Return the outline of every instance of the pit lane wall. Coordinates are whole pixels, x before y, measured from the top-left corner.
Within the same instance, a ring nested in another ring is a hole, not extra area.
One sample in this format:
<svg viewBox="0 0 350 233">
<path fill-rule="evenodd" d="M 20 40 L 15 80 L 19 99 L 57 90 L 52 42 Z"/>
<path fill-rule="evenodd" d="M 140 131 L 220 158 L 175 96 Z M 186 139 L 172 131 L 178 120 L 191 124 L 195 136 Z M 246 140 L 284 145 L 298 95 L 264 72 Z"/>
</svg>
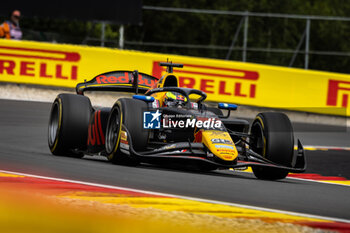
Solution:
<svg viewBox="0 0 350 233">
<path fill-rule="evenodd" d="M 248 63 L 162 54 L 83 46 L 68 45 L 21 41 L 0 40 L 0 82 L 7 82 L 33 84 L 74 88 L 77 83 L 88 80 L 101 73 L 114 70 L 136 70 L 159 77 L 165 72 L 165 68 L 157 66 L 159 61 L 166 61 L 168 57 L 173 63 L 184 63 L 184 69 L 173 69 L 179 77 L 180 86 L 200 89 L 208 93 L 208 101 L 225 102 L 255 106 L 285 109 L 327 114 L 349 116 L 350 112 L 349 102 L 350 84 L 350 75 L 326 72 L 314 71 Z"/>
</svg>

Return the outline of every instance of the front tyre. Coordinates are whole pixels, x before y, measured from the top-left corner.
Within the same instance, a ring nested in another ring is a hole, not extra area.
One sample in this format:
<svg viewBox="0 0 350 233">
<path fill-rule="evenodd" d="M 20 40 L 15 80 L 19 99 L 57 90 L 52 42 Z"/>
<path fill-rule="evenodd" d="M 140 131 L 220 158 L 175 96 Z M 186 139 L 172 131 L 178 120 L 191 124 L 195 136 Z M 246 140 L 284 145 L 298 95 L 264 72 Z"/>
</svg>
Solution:
<svg viewBox="0 0 350 233">
<path fill-rule="evenodd" d="M 284 113 L 268 112 L 266 113 L 259 113 L 253 122 L 251 128 L 251 132 L 253 139 L 251 142 L 251 149 L 274 163 L 289 167 L 293 166 L 292 165 L 294 149 L 294 138 L 292 125 L 288 117 Z M 255 176 L 260 179 L 272 180 L 283 179 L 288 175 L 288 171 L 282 169 L 266 167 L 257 167 L 252 167 Z"/>
<path fill-rule="evenodd" d="M 81 157 L 85 154 L 76 151 L 81 151 L 86 149 L 89 122 L 92 111 L 92 107 L 89 98 L 80 95 L 70 94 L 59 94 L 52 105 L 49 122 L 48 133 L 48 143 L 51 153 L 60 156 Z"/>
<path fill-rule="evenodd" d="M 128 129 L 128 133 L 127 137 L 131 138 L 133 149 L 136 151 L 144 151 L 147 145 L 148 135 L 148 131 L 143 128 L 143 112 L 147 110 L 147 104 L 140 100 L 131 99 L 125 98 L 120 98 L 114 105 L 110 113 L 107 125 L 106 136 L 106 148 L 107 156 L 108 160 L 116 164 L 120 164 L 133 166 L 139 163 L 137 159 L 130 155 L 126 154 L 122 152 L 120 146 L 121 134 L 126 132 L 122 132 L 123 126 Z"/>
</svg>

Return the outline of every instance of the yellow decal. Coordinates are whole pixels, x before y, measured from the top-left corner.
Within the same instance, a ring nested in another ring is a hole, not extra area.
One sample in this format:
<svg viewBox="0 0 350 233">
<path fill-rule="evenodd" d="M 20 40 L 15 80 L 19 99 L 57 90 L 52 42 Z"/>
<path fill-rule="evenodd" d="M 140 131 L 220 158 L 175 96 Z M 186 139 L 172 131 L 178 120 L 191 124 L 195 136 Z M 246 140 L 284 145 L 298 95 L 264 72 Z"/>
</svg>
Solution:
<svg viewBox="0 0 350 233">
<path fill-rule="evenodd" d="M 126 141 L 127 141 L 127 135 L 126 131 L 121 131 L 121 140 Z"/>
<path fill-rule="evenodd" d="M 230 136 L 227 132 L 223 131 L 212 130 L 202 131 L 202 141 L 207 148 L 215 155 L 221 159 L 228 161 L 232 161 L 237 158 L 238 154 L 237 148 L 235 146 Z"/>
</svg>

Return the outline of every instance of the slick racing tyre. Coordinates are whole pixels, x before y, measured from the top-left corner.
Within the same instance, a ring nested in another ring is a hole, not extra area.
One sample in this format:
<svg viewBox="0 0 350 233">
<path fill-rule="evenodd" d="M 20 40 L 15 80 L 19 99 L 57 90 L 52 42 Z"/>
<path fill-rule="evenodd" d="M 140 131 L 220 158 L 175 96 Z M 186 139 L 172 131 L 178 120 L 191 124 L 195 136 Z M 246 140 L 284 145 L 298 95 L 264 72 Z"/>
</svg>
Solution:
<svg viewBox="0 0 350 233">
<path fill-rule="evenodd" d="M 253 122 L 251 128 L 251 133 L 253 137 L 251 144 L 251 149 L 271 161 L 277 164 L 289 167 L 292 166 L 294 147 L 294 138 L 292 125 L 288 117 L 284 113 L 268 112 L 266 113 L 259 113 Z M 283 179 L 288 175 L 288 171 L 280 169 L 267 167 L 257 167 L 252 167 L 255 176 L 260 179 L 272 180 Z"/>
<path fill-rule="evenodd" d="M 137 159 L 125 153 L 125 150 L 121 151 L 120 144 L 121 135 L 123 126 L 128 130 L 127 138 L 131 138 L 132 146 L 135 151 L 140 151 L 145 150 L 147 144 L 148 136 L 148 131 L 143 128 L 143 112 L 147 109 L 147 105 L 144 101 L 126 98 L 122 98 L 117 101 L 114 105 L 111 111 L 108 119 L 106 135 L 106 146 L 107 158 L 112 162 L 116 164 L 120 164 L 133 166 L 139 163 Z"/>
<path fill-rule="evenodd" d="M 52 105 L 49 122 L 48 135 L 48 144 L 52 154 L 56 155 L 76 157 L 83 157 L 84 153 L 78 152 L 86 149 L 89 122 L 92 111 L 92 107 L 89 98 L 80 95 L 70 94 L 59 94 Z"/>
</svg>

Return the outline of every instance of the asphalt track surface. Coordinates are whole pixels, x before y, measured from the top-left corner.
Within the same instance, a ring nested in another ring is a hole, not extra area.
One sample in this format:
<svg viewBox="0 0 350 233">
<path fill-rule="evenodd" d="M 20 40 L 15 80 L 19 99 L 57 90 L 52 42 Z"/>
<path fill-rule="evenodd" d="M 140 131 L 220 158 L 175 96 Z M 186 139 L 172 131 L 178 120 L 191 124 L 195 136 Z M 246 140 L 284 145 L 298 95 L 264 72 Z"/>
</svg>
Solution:
<svg viewBox="0 0 350 233">
<path fill-rule="evenodd" d="M 214 200 L 303 213 L 350 220 L 350 187 L 345 186 L 289 179 L 285 179 L 281 181 L 269 181 L 257 180 L 252 174 L 228 171 L 218 171 L 207 173 L 199 173 L 166 168 L 149 165 L 143 165 L 136 167 L 119 166 L 108 163 L 105 159 L 98 157 L 85 156 L 84 159 L 76 159 L 51 155 L 47 145 L 47 126 L 51 104 L 47 103 L 6 100 L 0 100 L 0 169 L 75 180 L 126 187 Z M 350 151 L 307 151 L 308 167 L 307 173 L 316 173 L 324 175 L 350 177 Z M 295 124 L 296 134 L 304 144 L 342 146 L 348 146 L 350 142 L 350 133 L 346 131 L 345 127 L 337 127 L 317 125 Z"/>
</svg>

